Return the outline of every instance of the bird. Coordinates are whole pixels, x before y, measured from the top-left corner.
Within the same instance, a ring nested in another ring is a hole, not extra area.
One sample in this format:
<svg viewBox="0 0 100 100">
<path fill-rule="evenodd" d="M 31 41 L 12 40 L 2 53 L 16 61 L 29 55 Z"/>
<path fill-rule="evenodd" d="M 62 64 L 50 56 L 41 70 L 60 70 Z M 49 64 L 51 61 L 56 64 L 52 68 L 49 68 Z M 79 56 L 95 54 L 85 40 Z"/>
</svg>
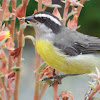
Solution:
<svg viewBox="0 0 100 100">
<path fill-rule="evenodd" d="M 50 13 L 45 11 L 41 11 L 29 16 L 25 17 L 24 20 L 29 22 L 34 28 L 36 33 L 36 44 L 35 44 L 37 52 L 46 63 L 53 68 L 61 72 L 63 72 L 69 74 L 82 74 L 95 72 L 97 70 L 94 68 L 98 67 L 100 70 L 100 38 L 83 34 L 74 30 L 70 29 L 64 25 L 62 23 L 57 17 Z"/>
</svg>

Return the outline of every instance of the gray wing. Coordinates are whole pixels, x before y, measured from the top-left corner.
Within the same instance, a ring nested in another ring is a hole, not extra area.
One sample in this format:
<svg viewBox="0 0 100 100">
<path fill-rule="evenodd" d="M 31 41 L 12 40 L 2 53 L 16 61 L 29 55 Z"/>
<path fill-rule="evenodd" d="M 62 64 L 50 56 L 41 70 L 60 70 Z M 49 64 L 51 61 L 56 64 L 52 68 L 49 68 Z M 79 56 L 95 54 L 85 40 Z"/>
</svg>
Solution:
<svg viewBox="0 0 100 100">
<path fill-rule="evenodd" d="M 86 35 L 83 34 L 69 29 L 67 28 L 66 27 L 66 31 L 65 31 L 61 34 L 57 34 L 55 39 L 53 40 L 54 46 L 59 48 L 59 49 L 67 55 L 73 56 L 81 54 L 84 54 L 97 53 L 100 51 L 100 40 L 99 38 Z"/>
</svg>

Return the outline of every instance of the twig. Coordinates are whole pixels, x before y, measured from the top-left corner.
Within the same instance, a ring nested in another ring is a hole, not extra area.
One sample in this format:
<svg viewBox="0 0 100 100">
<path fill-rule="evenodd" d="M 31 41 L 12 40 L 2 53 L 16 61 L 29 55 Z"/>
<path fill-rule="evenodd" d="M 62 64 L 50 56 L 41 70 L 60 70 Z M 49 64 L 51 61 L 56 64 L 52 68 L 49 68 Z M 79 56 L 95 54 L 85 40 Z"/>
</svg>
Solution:
<svg viewBox="0 0 100 100">
<path fill-rule="evenodd" d="M 58 87 L 58 82 L 55 82 L 53 86 L 53 93 L 54 91 L 53 96 L 53 100 L 57 100 Z"/>
<path fill-rule="evenodd" d="M 6 20 L 5 23 L 8 29 L 10 30 L 10 26 Z"/>
<path fill-rule="evenodd" d="M 15 17 L 16 16 L 12 15 L 12 17 L 14 20 L 12 20 L 10 25 L 8 25 L 7 21 L 6 24 L 10 31 L 11 38 L 9 39 L 10 45 L 9 44 L 10 48 L 14 48 L 13 41 L 14 32 L 15 28 L 15 23 L 16 19 L 15 21 Z M 8 50 L 8 73 L 12 72 L 11 71 L 12 65 L 12 61 L 11 52 L 12 51 Z M 14 13 L 14 10 L 13 9 L 16 9 L 16 0 L 12 0 L 12 9 L 12 13 Z M 7 82 L 7 86 L 9 89 L 9 82 Z"/>
<path fill-rule="evenodd" d="M 37 72 L 36 74 L 35 79 L 35 83 L 34 90 L 35 88 L 34 93 L 34 99 L 32 100 L 39 100 L 39 78 L 40 76 Z M 35 64 L 36 62 L 35 66 L 37 70 L 40 65 L 40 57 L 37 52 L 35 48 L 35 58 L 36 56 L 35 60 L 36 61 Z"/>
<path fill-rule="evenodd" d="M 20 77 L 20 73 L 21 72 L 15 74 L 16 79 L 15 80 L 15 81 L 14 94 L 13 93 L 14 97 L 14 100 L 18 100 L 18 95 L 19 83 Z"/>
<path fill-rule="evenodd" d="M 25 32 L 21 29 L 19 29 L 18 42 L 18 48 L 21 48 L 21 50 L 19 56 L 17 57 L 16 66 L 19 67 L 21 66 L 21 61 L 22 51 L 22 46 L 23 36 L 23 32 Z M 19 86 L 20 76 L 20 72 L 18 73 L 16 73 L 15 78 L 15 82 L 14 93 L 13 97 L 14 95 L 14 100 L 18 100 L 18 96 Z M 23 13 L 22 12 L 23 15 L 22 16 L 24 17 L 26 12 L 26 8 L 28 1 L 29 0 L 25 0 L 22 2 L 26 4 L 24 5 L 25 9 Z M 24 21 L 20 21 L 20 26 L 23 22 L 24 24 Z"/>
<path fill-rule="evenodd" d="M 79 17 L 82 7 L 83 6 L 78 6 L 77 11 L 77 16 Z M 83 4 L 83 0 L 80 0 L 80 4 Z"/>
<path fill-rule="evenodd" d="M 98 92 L 99 90 L 100 92 L 100 85 L 98 85 L 97 87 L 96 85 L 95 91 L 94 91 L 89 95 L 89 99 L 87 100 L 92 100 L 94 94 Z"/>
<path fill-rule="evenodd" d="M 41 100 L 42 97 L 48 86 L 48 84 L 44 83 L 41 89 L 39 97 L 39 100 Z"/>
<path fill-rule="evenodd" d="M 42 9 L 42 0 L 38 0 L 38 11 L 41 11 Z"/>
<path fill-rule="evenodd" d="M 67 0 L 66 1 L 66 2 L 63 15 L 63 20 L 65 21 L 61 22 L 65 25 L 66 25 L 66 19 L 68 14 L 68 10 L 70 5 L 70 2 Z"/>
<path fill-rule="evenodd" d="M 4 13 L 6 6 L 7 0 L 3 0 L 2 3 L 2 10 L 4 11 L 0 11 L 0 32 L 2 29 L 2 22 Z"/>
<path fill-rule="evenodd" d="M 5 84 L 5 80 L 3 76 L 1 79 L 2 81 L 2 85 L 4 88 L 6 92 L 7 98 L 7 100 L 11 100 L 10 97 L 11 99 L 10 93 Z"/>
</svg>

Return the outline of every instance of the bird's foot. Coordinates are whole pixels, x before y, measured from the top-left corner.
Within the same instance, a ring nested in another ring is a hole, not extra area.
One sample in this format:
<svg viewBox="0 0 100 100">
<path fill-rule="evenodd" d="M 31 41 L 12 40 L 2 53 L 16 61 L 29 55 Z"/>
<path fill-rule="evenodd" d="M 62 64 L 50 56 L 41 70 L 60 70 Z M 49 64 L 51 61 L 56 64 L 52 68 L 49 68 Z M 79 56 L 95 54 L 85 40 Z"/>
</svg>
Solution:
<svg viewBox="0 0 100 100">
<path fill-rule="evenodd" d="M 58 84 L 61 84 L 61 80 L 66 77 L 71 76 L 75 76 L 80 74 L 70 74 L 58 75 L 55 73 L 55 68 L 53 71 L 53 77 L 45 78 L 41 81 L 43 81 L 52 80 L 50 84 L 50 86 L 53 86 L 55 82 L 58 82 Z"/>
</svg>

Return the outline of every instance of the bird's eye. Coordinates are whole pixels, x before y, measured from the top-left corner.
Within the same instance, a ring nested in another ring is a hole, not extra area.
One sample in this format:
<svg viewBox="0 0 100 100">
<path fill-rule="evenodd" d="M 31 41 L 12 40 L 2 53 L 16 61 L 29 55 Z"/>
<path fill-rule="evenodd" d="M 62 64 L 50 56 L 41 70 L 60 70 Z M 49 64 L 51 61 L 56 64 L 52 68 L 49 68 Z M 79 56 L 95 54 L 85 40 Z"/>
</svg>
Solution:
<svg viewBox="0 0 100 100">
<path fill-rule="evenodd" d="M 42 20 L 45 21 L 46 21 L 46 17 L 42 17 Z"/>
</svg>

